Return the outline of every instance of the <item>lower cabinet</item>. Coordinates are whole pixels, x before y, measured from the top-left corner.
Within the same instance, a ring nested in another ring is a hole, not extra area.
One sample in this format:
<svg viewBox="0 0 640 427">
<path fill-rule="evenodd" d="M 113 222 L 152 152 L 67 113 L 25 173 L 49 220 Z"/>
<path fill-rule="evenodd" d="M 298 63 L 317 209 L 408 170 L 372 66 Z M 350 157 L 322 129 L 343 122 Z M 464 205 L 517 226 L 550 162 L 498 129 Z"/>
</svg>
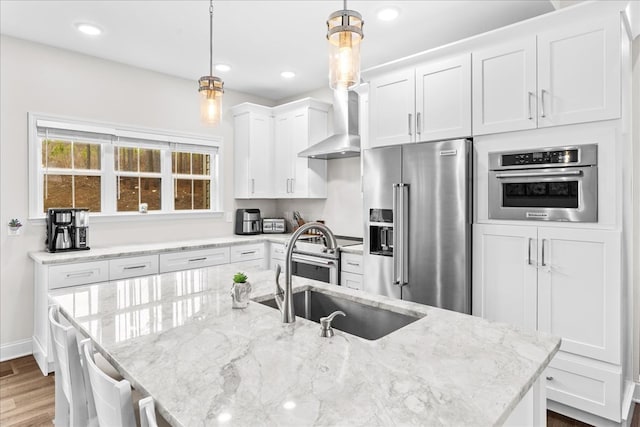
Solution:
<svg viewBox="0 0 640 427">
<path fill-rule="evenodd" d="M 358 290 L 362 290 L 363 279 L 363 271 L 362 267 L 363 263 L 363 256 L 359 254 L 347 253 L 341 253 L 340 284 L 342 286 Z"/>
<path fill-rule="evenodd" d="M 621 334 L 621 232 L 612 231 L 542 227 L 475 224 L 473 240 L 473 314 L 492 320 L 514 324 L 525 329 L 544 331 L 562 338 L 561 350 L 551 363 L 547 377 L 548 398 L 568 406 L 619 422 L 621 411 L 621 375 L 614 373 L 621 372 Z"/>
<path fill-rule="evenodd" d="M 218 248 L 198 250 L 181 251 L 172 253 L 160 254 L 160 273 L 205 267 L 229 263 L 230 254 L 229 247 L 224 248 Z"/>
<path fill-rule="evenodd" d="M 285 273 L 285 245 L 283 244 L 275 243 L 271 242 L 270 245 L 269 268 L 274 271 L 279 264 L 282 272 Z"/>
</svg>

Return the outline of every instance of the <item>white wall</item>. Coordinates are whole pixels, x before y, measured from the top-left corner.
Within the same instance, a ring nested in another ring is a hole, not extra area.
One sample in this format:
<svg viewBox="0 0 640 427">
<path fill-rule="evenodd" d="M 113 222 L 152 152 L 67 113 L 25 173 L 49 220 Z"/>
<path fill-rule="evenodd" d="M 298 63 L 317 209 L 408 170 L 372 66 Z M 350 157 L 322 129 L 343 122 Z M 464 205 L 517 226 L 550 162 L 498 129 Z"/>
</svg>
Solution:
<svg viewBox="0 0 640 427">
<path fill-rule="evenodd" d="M 27 252 L 44 249 L 44 221 L 28 221 L 28 169 L 27 112 L 39 112 L 128 125 L 223 137 L 224 210 L 232 213 L 237 206 L 260 208 L 267 216 L 276 214 L 276 201 L 234 201 L 233 196 L 233 143 L 232 118 L 228 111 L 229 106 L 248 101 L 273 106 L 271 101 L 229 90 L 224 95 L 223 123 L 213 130 L 200 125 L 196 75 L 193 81 L 173 77 L 1 35 L 0 42 L 0 267 L 0 346 L 29 339 L 33 331 L 33 268 Z M 213 217 L 170 220 L 159 220 L 149 217 L 142 221 L 120 220 L 108 223 L 92 222 L 90 230 L 90 245 L 94 247 L 231 235 L 233 224 Z M 8 237 L 4 225 L 12 218 L 19 218 L 24 224 L 22 236 Z"/>
<path fill-rule="evenodd" d="M 633 181 L 634 191 L 634 252 L 635 256 L 634 269 L 634 289 L 633 293 L 634 303 L 633 314 L 634 312 L 633 343 L 634 352 L 633 373 L 633 377 L 636 382 L 640 383 L 640 260 L 639 262 L 640 254 L 640 35 L 633 40 L 632 51 L 632 142 L 634 158 L 634 177 Z"/>
</svg>

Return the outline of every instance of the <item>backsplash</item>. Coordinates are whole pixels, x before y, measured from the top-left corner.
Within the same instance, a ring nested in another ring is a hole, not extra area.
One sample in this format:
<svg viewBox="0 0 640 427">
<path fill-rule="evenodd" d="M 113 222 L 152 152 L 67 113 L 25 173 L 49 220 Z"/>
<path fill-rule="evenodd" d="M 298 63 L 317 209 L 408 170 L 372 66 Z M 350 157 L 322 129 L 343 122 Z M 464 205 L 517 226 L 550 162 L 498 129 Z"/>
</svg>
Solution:
<svg viewBox="0 0 640 427">
<path fill-rule="evenodd" d="M 363 237 L 364 225 L 362 213 L 363 209 L 361 187 L 361 158 L 356 156 L 351 158 L 328 160 L 328 176 L 327 199 L 282 199 L 277 201 L 276 208 L 277 215 L 290 219 L 292 211 L 299 211 L 306 222 L 324 220 L 327 226 L 336 234 L 357 237 Z"/>
</svg>

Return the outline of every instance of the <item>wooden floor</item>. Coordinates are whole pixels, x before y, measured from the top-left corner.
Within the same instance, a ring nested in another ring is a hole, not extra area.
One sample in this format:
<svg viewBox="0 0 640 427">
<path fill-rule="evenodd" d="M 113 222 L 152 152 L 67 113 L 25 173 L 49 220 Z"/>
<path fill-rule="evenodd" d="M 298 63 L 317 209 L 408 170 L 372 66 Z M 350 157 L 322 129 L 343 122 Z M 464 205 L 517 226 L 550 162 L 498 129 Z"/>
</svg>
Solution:
<svg viewBox="0 0 640 427">
<path fill-rule="evenodd" d="M 52 374 L 47 377 L 42 375 L 32 356 L 28 356 L 0 363 L 0 426 L 4 427 L 17 426 L 53 426 L 54 408 L 54 375 Z M 552 427 L 585 427 L 589 425 L 553 412 L 547 411 L 547 426 Z M 631 427 L 640 427 L 640 408 L 637 404 Z"/>
</svg>

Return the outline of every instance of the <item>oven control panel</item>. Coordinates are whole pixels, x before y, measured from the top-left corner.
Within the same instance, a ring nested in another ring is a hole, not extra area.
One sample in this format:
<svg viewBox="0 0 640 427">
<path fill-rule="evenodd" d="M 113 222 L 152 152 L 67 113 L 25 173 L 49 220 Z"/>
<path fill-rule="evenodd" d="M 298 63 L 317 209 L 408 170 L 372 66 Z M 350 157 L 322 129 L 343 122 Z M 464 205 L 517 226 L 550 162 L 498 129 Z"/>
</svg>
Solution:
<svg viewBox="0 0 640 427">
<path fill-rule="evenodd" d="M 570 150 L 546 151 L 529 152 L 506 154 L 501 155 L 501 165 L 504 166 L 529 165 L 552 164 L 569 164 L 578 162 L 578 149 L 568 149 Z"/>
</svg>

